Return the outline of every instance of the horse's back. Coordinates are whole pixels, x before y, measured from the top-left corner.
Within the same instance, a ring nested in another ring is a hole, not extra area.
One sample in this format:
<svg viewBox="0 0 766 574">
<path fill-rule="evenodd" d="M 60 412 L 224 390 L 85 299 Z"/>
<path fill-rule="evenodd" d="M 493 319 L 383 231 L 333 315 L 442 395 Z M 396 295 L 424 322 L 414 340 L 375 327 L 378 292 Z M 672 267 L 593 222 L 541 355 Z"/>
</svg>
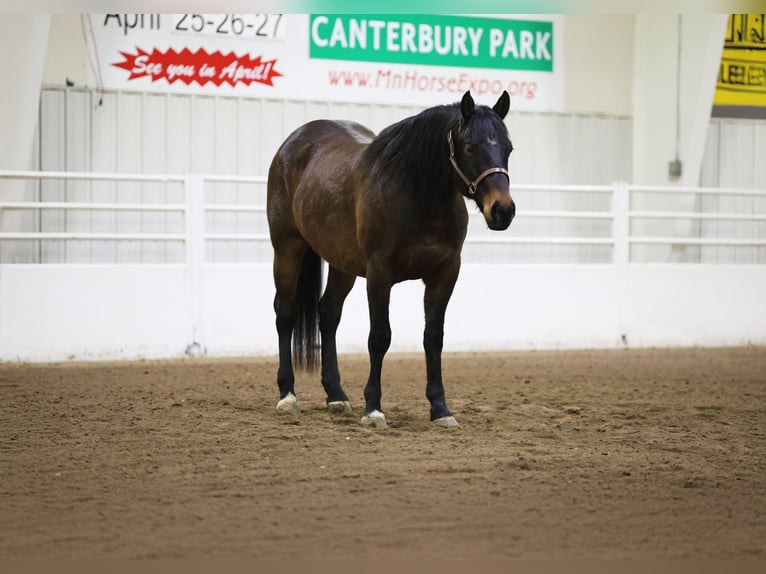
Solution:
<svg viewBox="0 0 766 574">
<path fill-rule="evenodd" d="M 360 124 L 351 121 L 319 119 L 306 123 L 294 130 L 286 139 L 277 152 L 272 163 L 272 170 L 276 167 L 299 169 L 306 164 L 308 160 L 316 154 L 332 148 L 347 148 L 352 149 L 361 145 L 369 144 L 375 136 L 373 132 Z"/>
<path fill-rule="evenodd" d="M 289 135 L 275 154 L 269 170 L 268 195 L 294 192 L 310 162 L 320 165 L 326 164 L 323 159 L 328 153 L 337 157 L 347 155 L 352 158 L 358 154 L 362 146 L 366 146 L 376 136 L 373 132 L 360 124 L 351 121 L 319 119 L 303 124 Z"/>
</svg>

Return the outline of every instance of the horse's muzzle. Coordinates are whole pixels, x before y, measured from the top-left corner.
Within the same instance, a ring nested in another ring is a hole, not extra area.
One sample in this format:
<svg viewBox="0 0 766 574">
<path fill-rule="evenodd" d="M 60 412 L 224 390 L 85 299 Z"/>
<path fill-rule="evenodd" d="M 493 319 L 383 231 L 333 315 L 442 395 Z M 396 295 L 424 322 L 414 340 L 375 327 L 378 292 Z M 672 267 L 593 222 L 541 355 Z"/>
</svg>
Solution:
<svg viewBox="0 0 766 574">
<path fill-rule="evenodd" d="M 511 223 L 515 215 L 515 204 L 512 200 L 507 206 L 498 201 L 494 201 L 490 209 L 490 217 L 486 218 L 488 226 L 491 230 L 497 230 L 499 231 L 507 229 Z"/>
</svg>

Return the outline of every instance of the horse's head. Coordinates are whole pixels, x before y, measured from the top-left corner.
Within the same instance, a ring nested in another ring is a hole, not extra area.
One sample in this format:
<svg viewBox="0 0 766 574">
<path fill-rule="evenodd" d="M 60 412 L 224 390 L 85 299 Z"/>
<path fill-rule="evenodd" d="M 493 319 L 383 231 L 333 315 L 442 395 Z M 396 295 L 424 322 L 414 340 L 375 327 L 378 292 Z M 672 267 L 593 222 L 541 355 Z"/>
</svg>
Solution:
<svg viewBox="0 0 766 574">
<path fill-rule="evenodd" d="M 510 179 L 507 169 L 509 156 L 513 148 L 503 120 L 509 110 L 510 100 L 508 93 L 504 91 L 493 108 L 485 106 L 476 106 L 469 92 L 465 93 L 460 104 L 461 119 L 448 135 L 451 162 L 457 175 L 462 180 L 458 184 L 464 195 L 473 199 L 481 210 L 490 229 L 501 230 L 508 228 L 515 214 L 515 204 L 510 194 Z"/>
</svg>

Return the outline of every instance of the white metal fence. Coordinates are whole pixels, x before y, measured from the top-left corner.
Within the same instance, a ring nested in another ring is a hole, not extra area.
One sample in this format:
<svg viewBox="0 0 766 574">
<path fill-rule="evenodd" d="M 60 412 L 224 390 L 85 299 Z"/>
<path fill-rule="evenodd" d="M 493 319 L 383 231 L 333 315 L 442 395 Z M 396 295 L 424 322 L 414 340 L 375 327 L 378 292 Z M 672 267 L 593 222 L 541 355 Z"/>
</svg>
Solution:
<svg viewBox="0 0 766 574">
<path fill-rule="evenodd" d="M 265 178 L 215 175 L 144 175 L 0 171 L 0 360 L 123 359 L 205 353 L 216 356 L 277 353 L 273 309 L 272 253 L 265 219 Z M 461 275 L 448 311 L 445 350 L 766 344 L 766 190 L 635 186 L 619 183 L 606 186 L 513 185 L 519 214 L 508 232 L 489 232 L 478 212 L 470 219 Z M 391 297 L 392 351 L 417 351 L 422 345 L 422 284 L 408 281 L 395 287 Z M 347 299 L 337 345 L 342 352 L 365 352 L 368 323 L 363 279 Z M 497 303 L 490 318 L 475 298 L 489 289 Z"/>
<path fill-rule="evenodd" d="M 271 254 L 265 211 L 265 177 L 213 175 L 163 175 L 69 172 L 0 171 L 0 263 L 141 263 L 270 262 Z M 757 189 L 638 186 L 618 182 L 612 185 L 512 185 L 519 215 L 508 232 L 498 233 L 487 230 L 480 213 L 469 204 L 471 217 L 464 255 L 465 263 L 620 263 L 637 262 L 674 263 L 766 263 L 766 190 Z M 46 195 L 56 195 L 56 201 L 46 199 Z"/>
</svg>

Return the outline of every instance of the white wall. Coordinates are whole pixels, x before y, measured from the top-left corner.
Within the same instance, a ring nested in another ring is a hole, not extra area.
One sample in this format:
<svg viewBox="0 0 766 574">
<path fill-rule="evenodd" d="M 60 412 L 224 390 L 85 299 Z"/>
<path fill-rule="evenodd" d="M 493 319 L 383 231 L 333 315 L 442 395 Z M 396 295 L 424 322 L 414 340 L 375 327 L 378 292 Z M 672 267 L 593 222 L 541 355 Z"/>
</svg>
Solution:
<svg viewBox="0 0 766 574">
<path fill-rule="evenodd" d="M 246 175 L 265 175 L 274 153 L 285 137 L 302 123 L 319 118 L 355 119 L 377 131 L 421 110 L 411 106 L 330 103 L 310 100 L 299 101 L 246 98 L 107 92 L 99 106 L 100 95 L 96 90 L 48 88 L 42 92 L 40 158 L 42 169 L 184 173 L 189 171 Z M 528 183 L 608 183 L 618 179 L 628 179 L 630 167 L 631 122 L 625 117 L 600 114 L 563 114 L 511 112 L 506 121 L 515 149 L 510 161 L 513 178 Z"/>
<path fill-rule="evenodd" d="M 705 186 L 723 187 L 766 188 L 766 147 L 766 120 L 753 120 L 713 118 L 708 129 L 702 167 L 701 183 Z"/>
<path fill-rule="evenodd" d="M 79 359 L 83 360 L 168 357 L 183 356 L 187 345 L 193 341 L 192 304 L 188 272 L 184 266 L 110 266 L 0 265 L 0 360 L 26 360 L 37 361 Z"/>
<path fill-rule="evenodd" d="M 636 16 L 635 59 L 633 70 L 633 134 L 632 183 L 660 185 L 675 182 L 685 185 L 698 185 L 707 127 L 709 123 L 717 72 L 720 61 L 727 15 L 691 14 L 642 14 Z M 678 157 L 683 163 L 682 176 L 676 179 L 669 176 L 668 163 Z"/>
<path fill-rule="evenodd" d="M 636 15 L 634 79 L 633 84 L 633 129 L 631 182 L 635 184 L 662 185 L 670 183 L 691 186 L 699 184 L 718 66 L 720 62 L 727 14 L 674 14 L 652 13 Z M 651 258 L 683 261 L 690 257 L 686 245 L 677 249 L 666 246 L 655 246 Z M 673 223 L 677 233 L 685 234 L 694 228 L 694 222 L 680 220 Z M 700 208 L 696 197 L 689 195 L 679 201 L 685 202 L 684 210 L 691 212 Z M 649 232 L 659 233 L 668 226 L 668 222 L 656 222 L 646 227 Z M 670 175 L 669 163 L 677 159 L 681 162 L 681 176 Z M 647 209 L 651 204 L 637 202 L 636 209 Z"/>
<path fill-rule="evenodd" d="M 565 21 L 565 113 L 601 113 L 628 116 L 632 113 L 633 62 L 633 45 L 635 16 L 622 14 L 566 14 Z"/>
<path fill-rule="evenodd" d="M 2 15 L 0 19 L 0 69 L 5 80 L 4 89 L 0 91 L 0 123 L 3 132 L 0 138 L 0 169 L 30 169 L 29 163 L 32 157 L 34 128 L 36 120 L 43 67 L 45 61 L 50 17 L 46 15 Z"/>
<path fill-rule="evenodd" d="M 611 265 L 567 266 L 465 265 L 448 310 L 445 328 L 445 351 L 610 348 L 658 346 L 704 346 L 766 344 L 766 306 L 761 303 L 766 287 L 766 266 L 669 266 L 632 264 L 625 267 Z M 244 265 L 207 264 L 203 273 L 200 313 L 194 318 L 190 280 L 183 266 L 0 266 L 0 357 L 1 361 L 104 360 L 183 356 L 193 342 L 201 343 L 210 356 L 273 355 L 277 352 L 271 269 L 267 264 Z M 422 351 L 422 282 L 407 282 L 394 287 L 391 300 L 392 351 Z M 359 279 L 347 301 L 337 339 L 340 352 L 366 352 L 368 325 L 364 280 Z"/>
<path fill-rule="evenodd" d="M 85 40 L 87 29 L 83 27 L 82 18 L 86 15 L 76 14 L 51 14 L 50 19 L 50 31 L 48 39 L 48 47 L 43 75 L 43 85 L 65 85 L 67 79 L 73 82 L 75 86 L 85 87 L 87 83 L 88 73 L 88 56 Z"/>
</svg>

